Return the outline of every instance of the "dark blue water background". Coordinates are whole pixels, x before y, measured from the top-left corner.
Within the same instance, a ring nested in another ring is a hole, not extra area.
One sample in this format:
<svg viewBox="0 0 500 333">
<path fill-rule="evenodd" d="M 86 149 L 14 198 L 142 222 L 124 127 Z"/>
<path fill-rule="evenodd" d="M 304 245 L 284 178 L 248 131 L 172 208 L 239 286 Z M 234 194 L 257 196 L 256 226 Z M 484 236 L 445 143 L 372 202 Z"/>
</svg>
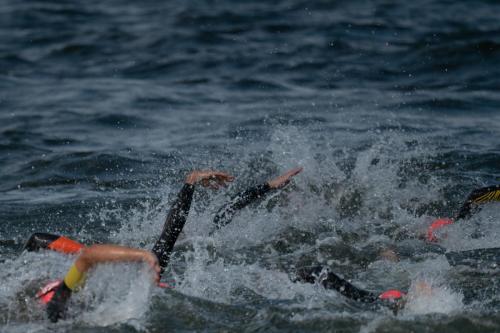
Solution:
<svg viewBox="0 0 500 333">
<path fill-rule="evenodd" d="M 450 268 L 442 255 L 426 252 L 424 244 L 396 236 L 401 233 L 417 235 L 435 216 L 451 216 L 471 189 L 500 182 L 500 4 L 496 1 L 235 1 L 0 1 L 0 330 L 4 332 L 43 332 L 51 330 L 76 332 L 255 331 L 393 332 L 422 331 L 459 332 L 497 332 L 500 328 L 498 271 Z M 71 301 L 69 318 L 54 326 L 46 321 L 43 310 L 26 295 L 44 280 L 61 277 L 73 259 L 55 253 L 21 254 L 22 244 L 33 231 L 60 233 L 86 243 L 107 242 L 150 248 L 162 227 L 163 219 L 188 170 L 213 167 L 233 173 L 238 179 L 228 190 L 216 193 L 201 189 L 197 192 L 191 214 L 166 280 L 176 282 L 175 290 L 153 289 L 144 268 L 132 265 L 102 266 L 91 274 L 84 290 Z M 436 288 L 435 294 L 413 298 L 398 318 L 384 310 L 367 309 L 319 286 L 293 283 L 288 274 L 303 256 L 324 263 L 366 289 L 411 288 L 422 278 Z M 214 212 L 229 196 L 250 185 L 262 182 L 298 164 L 306 169 L 287 190 L 243 211 L 230 226 L 208 237 Z M 498 206 L 487 206 L 469 225 L 454 226 L 445 245 L 452 249 L 499 246 Z M 407 256 L 395 264 L 377 258 L 377 250 L 386 246 L 408 247 Z"/>
</svg>

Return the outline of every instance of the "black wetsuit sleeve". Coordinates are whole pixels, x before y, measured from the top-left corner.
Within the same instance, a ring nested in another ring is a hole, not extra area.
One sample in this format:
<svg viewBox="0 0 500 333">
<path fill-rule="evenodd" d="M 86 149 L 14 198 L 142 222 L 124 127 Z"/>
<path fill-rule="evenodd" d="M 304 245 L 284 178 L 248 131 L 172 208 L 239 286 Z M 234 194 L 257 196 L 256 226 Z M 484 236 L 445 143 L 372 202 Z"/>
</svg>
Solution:
<svg viewBox="0 0 500 333">
<path fill-rule="evenodd" d="M 326 278 L 320 282 L 327 289 L 333 289 L 337 291 L 341 294 L 356 301 L 367 303 L 373 303 L 378 301 L 378 295 L 368 291 L 359 288 L 353 285 L 346 280 L 341 278 L 332 272 L 328 272 Z"/>
<path fill-rule="evenodd" d="M 455 217 L 455 220 L 466 219 L 470 218 L 474 214 L 480 203 L 491 201 L 492 199 L 497 201 L 500 197 L 500 185 L 495 185 L 475 190 L 470 193 L 465 202 L 460 209 L 458 213 Z"/>
<path fill-rule="evenodd" d="M 234 197 L 226 204 L 219 209 L 215 216 L 213 221 L 217 229 L 229 224 L 237 212 L 251 203 L 258 199 L 263 197 L 267 193 L 272 189 L 267 183 L 250 188 L 240 193 Z"/>
<path fill-rule="evenodd" d="M 158 258 L 162 274 L 168 264 L 175 243 L 185 224 L 190 208 L 194 191 L 194 185 L 188 184 L 184 184 L 184 185 L 173 204 L 171 208 L 164 224 L 163 230 L 160 237 L 153 247 L 152 251 Z"/>
<path fill-rule="evenodd" d="M 37 251 L 41 249 L 48 249 L 50 244 L 54 242 L 56 240 L 60 238 L 60 237 L 61 236 L 47 233 L 35 233 L 30 236 L 30 237 L 24 246 L 23 250 L 25 250 L 29 252 Z"/>
<path fill-rule="evenodd" d="M 51 322 L 56 322 L 60 319 L 65 317 L 67 303 L 72 293 L 71 289 L 67 287 L 66 282 L 62 281 L 55 291 L 54 295 L 50 301 L 47 305 L 47 313 L 49 318 Z"/>
<path fill-rule="evenodd" d="M 321 266 L 315 266 L 313 267 L 308 267 L 302 268 L 297 271 L 297 280 L 302 282 L 313 283 L 317 281 L 325 288 L 335 290 L 344 296 L 354 300 L 366 303 L 374 303 L 378 301 L 378 295 L 368 291 L 356 287 L 346 280 L 341 278 L 327 269 L 325 269 Z"/>
</svg>

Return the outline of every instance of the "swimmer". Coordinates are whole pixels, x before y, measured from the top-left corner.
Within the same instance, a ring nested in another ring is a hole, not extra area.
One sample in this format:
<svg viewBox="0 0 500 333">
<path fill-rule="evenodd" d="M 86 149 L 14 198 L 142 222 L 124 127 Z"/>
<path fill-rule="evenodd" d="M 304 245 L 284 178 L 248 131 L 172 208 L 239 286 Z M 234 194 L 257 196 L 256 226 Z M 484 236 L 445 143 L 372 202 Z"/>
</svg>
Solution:
<svg viewBox="0 0 500 333">
<path fill-rule="evenodd" d="M 475 191 L 471 192 L 458 212 L 453 218 L 440 218 L 435 220 L 429 227 L 426 234 L 426 240 L 429 242 L 435 242 L 439 241 L 436 231 L 446 226 L 454 223 L 457 221 L 470 218 L 474 213 L 478 211 L 480 205 L 490 202 L 500 201 L 500 185 L 494 185 L 474 190 Z"/>
<path fill-rule="evenodd" d="M 456 265 L 460 262 L 465 265 L 467 261 L 459 259 L 456 259 L 465 256 L 472 260 L 471 256 L 478 255 L 473 261 L 469 260 L 470 263 L 481 260 L 480 255 L 487 249 L 477 249 L 476 251 L 465 254 L 456 253 L 452 254 L 448 254 L 447 249 L 438 244 L 447 236 L 443 231 L 446 227 L 457 222 L 471 218 L 473 214 L 477 213 L 481 205 L 491 202 L 500 201 L 500 185 L 495 185 L 477 189 L 471 192 L 453 218 L 441 218 L 435 219 L 427 229 L 425 233 L 421 233 L 417 238 L 422 239 L 426 241 L 425 248 L 421 249 L 422 252 L 432 252 L 438 254 L 445 254 L 448 261 L 451 265 Z M 412 247 L 408 248 L 404 246 L 398 250 L 392 247 L 385 247 L 379 252 L 379 256 L 383 259 L 396 262 L 400 259 L 400 255 L 411 257 L 415 255 L 415 248 Z M 488 265 L 500 265 L 497 258 L 500 258 L 500 250 L 496 254 L 483 257 L 489 261 Z M 496 251 L 490 249 L 489 253 Z"/>
<path fill-rule="evenodd" d="M 62 281 L 49 284 L 38 293 L 39 298 L 47 304 L 47 312 L 49 318 L 53 323 L 64 317 L 66 304 L 72 292 L 81 285 L 87 271 L 99 263 L 141 261 L 147 263 L 153 270 L 156 283 L 160 280 L 162 274 L 167 266 L 176 241 L 184 226 L 190 209 L 194 191 L 194 186 L 198 184 L 216 189 L 233 181 L 234 177 L 224 172 L 212 171 L 193 171 L 187 177 L 185 183 L 171 207 L 159 239 L 155 244 L 151 252 L 143 250 L 114 245 L 94 245 L 87 247 L 66 237 L 43 233 L 34 233 L 25 245 L 25 251 L 36 251 L 40 249 L 47 249 L 70 254 L 78 254 L 77 258 Z M 217 229 L 226 224 L 235 216 L 237 211 L 274 190 L 282 188 L 290 182 L 291 178 L 301 172 L 303 168 L 295 168 L 282 175 L 263 184 L 249 189 L 236 196 L 219 210 L 214 219 Z"/>
<path fill-rule="evenodd" d="M 377 306 L 382 306 L 390 308 L 395 314 L 404 307 L 406 299 L 406 293 L 396 289 L 390 289 L 380 293 L 371 292 L 357 287 L 345 279 L 332 272 L 329 268 L 321 266 L 311 266 L 298 268 L 292 280 L 295 282 L 301 282 L 314 284 L 318 283 L 326 289 L 334 290 L 346 297 L 352 300 Z"/>
</svg>

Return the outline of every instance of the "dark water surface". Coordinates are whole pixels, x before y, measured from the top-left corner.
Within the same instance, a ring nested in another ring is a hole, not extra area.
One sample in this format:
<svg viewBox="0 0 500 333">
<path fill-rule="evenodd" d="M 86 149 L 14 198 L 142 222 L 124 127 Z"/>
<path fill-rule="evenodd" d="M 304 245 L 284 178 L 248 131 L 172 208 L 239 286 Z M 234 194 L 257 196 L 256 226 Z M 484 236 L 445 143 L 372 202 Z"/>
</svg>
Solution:
<svg viewBox="0 0 500 333">
<path fill-rule="evenodd" d="M 450 216 L 473 188 L 500 183 L 500 4 L 496 1 L 245 1 L 26 1 L 2 0 L 0 6 L 0 332 L 70 331 L 75 332 L 256 331 L 269 332 L 311 331 L 332 332 L 500 332 L 500 306 L 498 270 L 477 270 L 449 266 L 443 255 L 430 251 L 423 242 L 413 239 L 435 216 Z M 143 266 L 121 265 L 99 267 L 90 276 L 84 289 L 71 300 L 69 318 L 55 325 L 47 323 L 43 309 L 29 297 L 44 280 L 61 277 L 73 259 L 54 253 L 21 253 L 22 245 L 33 231 L 58 232 L 86 243 L 107 242 L 150 248 L 161 229 L 164 217 L 187 172 L 196 168 L 219 168 L 238 177 L 228 190 L 215 193 L 200 188 L 166 280 L 175 283 L 175 289 L 162 290 L 152 287 Z M 436 288 L 432 295 L 414 295 L 405 310 L 397 317 L 386 311 L 363 307 L 321 287 L 291 282 L 289 272 L 303 259 L 324 263 L 363 288 L 376 291 L 392 288 L 413 289 L 422 279 Z M 245 187 L 266 180 L 298 164 L 306 168 L 291 186 L 242 212 L 231 225 L 210 236 L 214 211 L 230 196 Z M 491 203 L 469 222 L 451 227 L 444 246 L 454 250 L 499 246 L 499 206 Z M 400 249 L 402 260 L 396 264 L 382 260 L 376 254 L 388 245 Z"/>
</svg>

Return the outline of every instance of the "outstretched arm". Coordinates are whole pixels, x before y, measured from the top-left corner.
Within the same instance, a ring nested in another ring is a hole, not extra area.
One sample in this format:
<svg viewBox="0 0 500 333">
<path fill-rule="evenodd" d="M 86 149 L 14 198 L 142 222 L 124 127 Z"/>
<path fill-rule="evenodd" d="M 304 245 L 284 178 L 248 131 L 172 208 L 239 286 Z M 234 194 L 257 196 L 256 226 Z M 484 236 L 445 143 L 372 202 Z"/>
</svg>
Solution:
<svg viewBox="0 0 500 333">
<path fill-rule="evenodd" d="M 315 266 L 298 269 L 296 277 L 297 281 L 312 283 L 319 282 L 324 288 L 335 290 L 344 296 L 359 302 L 368 303 L 375 303 L 387 306 L 396 312 L 404 305 L 404 298 L 405 294 L 397 290 L 388 290 L 378 295 L 374 293 L 359 288 L 329 270 L 321 266 Z"/>
<path fill-rule="evenodd" d="M 311 283 L 320 282 L 323 287 L 335 290 L 342 294 L 342 295 L 354 300 L 366 303 L 374 303 L 377 299 L 377 295 L 373 293 L 356 287 L 346 280 L 341 278 L 332 272 L 321 266 L 314 266 L 312 267 L 306 267 L 302 268 L 297 271 L 297 280 L 302 282 Z"/>
<path fill-rule="evenodd" d="M 287 172 L 263 184 L 258 185 L 238 194 L 234 197 L 226 204 L 219 209 L 215 216 L 213 221 L 217 229 L 219 229 L 231 222 L 236 213 L 240 210 L 256 200 L 262 197 L 271 190 L 278 189 L 283 187 L 290 182 L 291 178 L 301 172 L 303 169 L 299 167 L 290 170 Z"/>
<path fill-rule="evenodd" d="M 82 284 L 85 277 L 85 273 L 94 266 L 101 263 L 120 262 L 135 262 L 142 261 L 147 263 L 151 267 L 155 274 L 155 280 L 159 282 L 159 276 L 160 268 L 156 256 L 149 251 L 131 248 L 115 245 L 93 245 L 82 249 L 80 254 L 67 273 L 64 279 L 55 291 L 53 296 L 47 306 L 48 317 L 52 322 L 56 322 L 65 315 L 66 304 L 72 293 L 76 288 Z"/>
<path fill-rule="evenodd" d="M 185 224 L 190 208 L 194 191 L 195 184 L 200 183 L 204 186 L 207 186 L 216 189 L 221 186 L 225 186 L 226 183 L 231 181 L 235 178 L 223 172 L 213 171 L 192 171 L 187 177 L 184 185 L 173 204 L 167 217 L 160 237 L 154 246 L 152 251 L 158 258 L 161 270 L 160 275 L 167 266 L 175 243 Z"/>
<path fill-rule="evenodd" d="M 142 261 L 148 263 L 155 273 L 156 280 L 160 279 L 158 274 L 160 270 L 158 260 L 152 252 L 145 250 L 109 244 L 101 244 L 99 245 L 93 245 L 83 249 L 74 264 L 74 265 L 82 275 L 83 274 L 96 265 L 101 263 L 120 262 L 137 262 Z"/>
</svg>

